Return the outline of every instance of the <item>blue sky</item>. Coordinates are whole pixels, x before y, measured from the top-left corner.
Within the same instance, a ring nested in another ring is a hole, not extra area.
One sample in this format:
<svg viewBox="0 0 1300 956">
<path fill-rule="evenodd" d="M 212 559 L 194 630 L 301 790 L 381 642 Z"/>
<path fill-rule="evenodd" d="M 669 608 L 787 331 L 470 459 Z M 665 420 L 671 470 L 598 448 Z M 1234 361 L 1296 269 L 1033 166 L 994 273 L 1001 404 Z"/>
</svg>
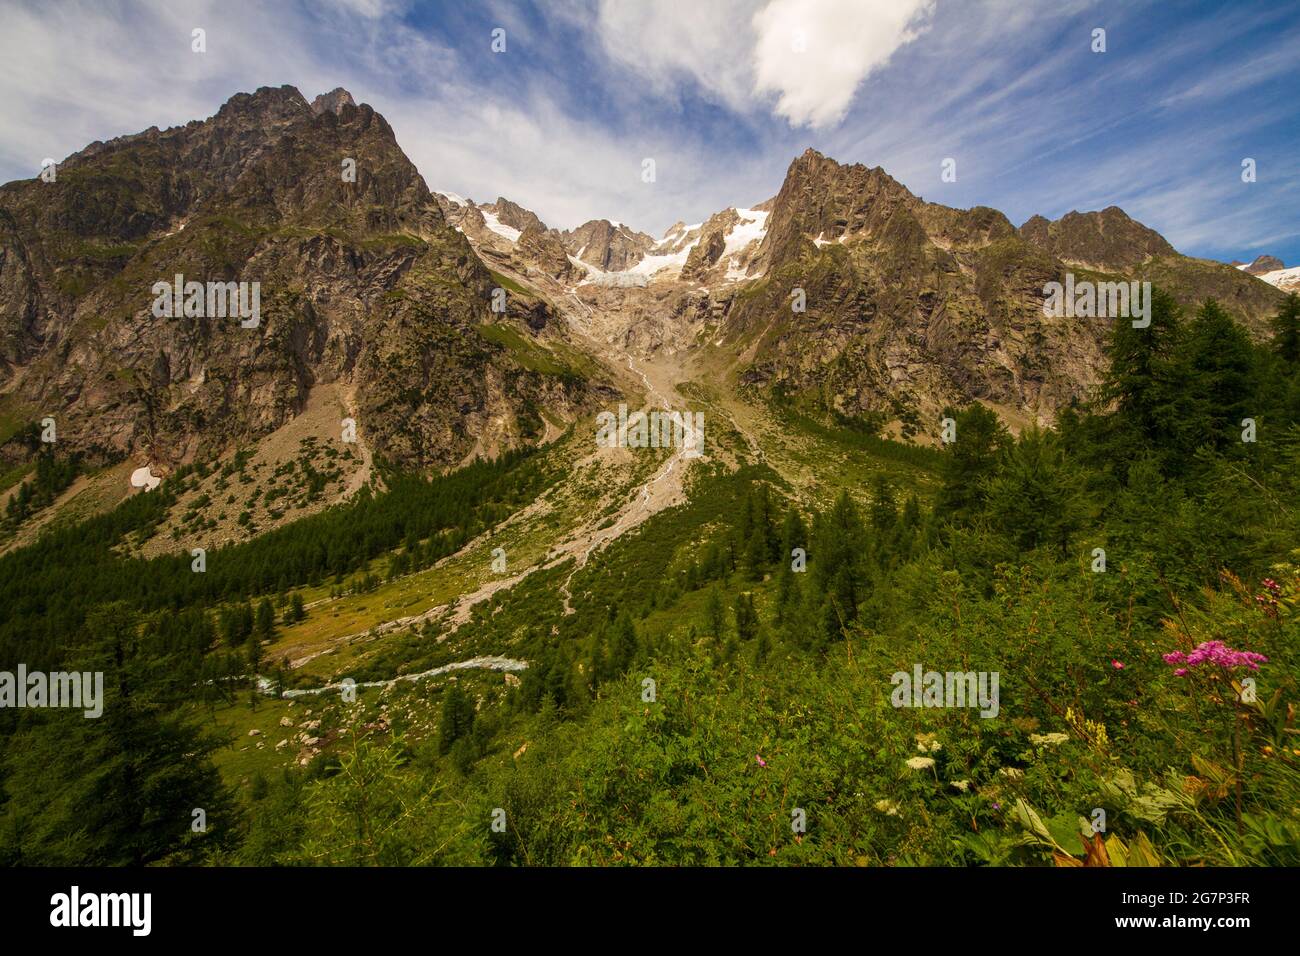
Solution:
<svg viewBox="0 0 1300 956">
<path fill-rule="evenodd" d="M 0 180 L 31 177 L 47 155 L 58 160 L 93 140 L 209 116 L 233 93 L 290 82 L 308 97 L 341 85 L 385 115 L 431 187 L 485 200 L 507 195 L 561 229 L 600 216 L 659 235 L 676 219 L 694 223 L 727 206 L 753 204 L 776 193 L 790 160 L 809 145 L 843 162 L 880 165 L 923 198 L 955 206 L 994 205 L 1019 224 L 1036 212 L 1051 217 L 1115 204 L 1162 233 L 1183 253 L 1227 260 L 1269 253 L 1300 265 L 1300 5 L 1294 3 L 1078 2 L 1067 0 L 595 0 L 412 2 L 381 0 L 149 2 L 0 2 Z M 191 30 L 206 30 L 207 52 L 191 51 Z M 1241 182 L 1244 158 L 1256 160 L 1257 182 Z M 956 160 L 956 182 L 941 181 L 942 162 Z M 1092 52 L 1094 29 L 1105 29 L 1106 52 Z M 645 158 L 656 160 L 655 182 L 641 181 Z M 505 30 L 505 52 L 491 50 L 495 29 Z"/>
</svg>

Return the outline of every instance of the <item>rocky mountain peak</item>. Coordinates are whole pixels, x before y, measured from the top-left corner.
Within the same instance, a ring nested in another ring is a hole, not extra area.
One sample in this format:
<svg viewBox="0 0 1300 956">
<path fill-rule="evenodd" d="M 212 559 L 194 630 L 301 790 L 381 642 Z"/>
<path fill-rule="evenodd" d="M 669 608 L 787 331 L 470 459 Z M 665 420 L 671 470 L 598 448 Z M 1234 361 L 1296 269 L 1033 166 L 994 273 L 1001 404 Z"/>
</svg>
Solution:
<svg viewBox="0 0 1300 956">
<path fill-rule="evenodd" d="M 490 274 L 463 237 L 452 229 L 383 117 L 338 90 L 310 104 L 289 85 L 235 95 L 213 117 L 166 130 L 149 130 L 88 149 L 51 184 L 29 179 L 0 187 L 0 302 L 16 304 L 0 311 L 0 408 L 48 408 L 58 415 L 65 447 L 106 463 L 127 457 L 168 467 L 264 437 L 302 412 L 313 389 L 322 385 L 358 395 L 351 410 L 377 455 L 415 466 L 446 465 L 479 445 L 515 444 L 534 421 L 532 408 L 567 405 L 583 389 L 523 368 L 478 333 L 492 290 Z M 154 285 L 177 274 L 203 285 L 240 284 L 240 309 L 254 309 L 249 326 L 204 313 L 181 320 L 156 315 Z M 527 236 L 558 273 L 569 265 L 557 243 L 535 228 Z M 537 328 L 547 317 L 541 313 L 526 318 Z"/>
<path fill-rule="evenodd" d="M 1085 212 L 1071 211 L 1054 222 L 1037 215 L 1027 220 L 1018 231 L 1021 237 L 1065 262 L 1089 266 L 1105 270 L 1120 271 L 1140 265 L 1153 258 L 1176 255 L 1176 250 L 1157 232 L 1133 219 L 1119 207 L 1112 205 L 1100 211 Z"/>
<path fill-rule="evenodd" d="M 869 168 L 861 164 L 843 165 L 809 147 L 790 164 L 780 191 L 769 203 L 771 212 L 764 244 L 764 255 L 775 265 L 798 256 L 806 240 L 817 242 L 835 242 L 853 235 L 881 233 L 899 210 L 910 210 L 920 205 L 920 200 L 880 168 Z"/>
<path fill-rule="evenodd" d="M 1240 271 L 1253 276 L 1286 293 L 1300 291 L 1300 267 L 1287 268 L 1282 260 L 1277 257 L 1269 255 L 1260 255 L 1249 263 L 1234 261 L 1230 264 Z"/>
<path fill-rule="evenodd" d="M 262 87 L 251 93 L 237 93 L 224 103 L 213 118 L 214 122 L 230 121 L 239 118 L 255 118 L 273 121 L 287 121 L 299 118 L 312 109 L 299 90 L 294 86 L 286 84 L 279 87 Z M 202 121 L 192 121 L 190 125 L 200 125 Z"/>
<path fill-rule="evenodd" d="M 533 227 L 545 231 L 547 227 L 534 212 L 525 208 L 514 202 L 499 196 L 493 204 L 483 207 L 495 215 L 501 223 L 521 232 Z"/>
<path fill-rule="evenodd" d="M 311 105 L 312 112 L 319 115 L 324 112 L 330 112 L 336 114 L 340 114 L 345 106 L 357 106 L 351 94 L 345 88 L 338 87 L 328 93 L 319 94 L 313 101 Z"/>
<path fill-rule="evenodd" d="M 560 239 L 569 254 L 603 271 L 624 271 L 637 263 L 656 243 L 653 237 L 630 229 L 622 224 L 616 224 L 606 219 L 588 221 L 575 229 L 561 233 Z"/>
<path fill-rule="evenodd" d="M 1282 260 L 1274 256 L 1268 255 L 1260 255 L 1248 264 L 1233 263 L 1249 274 L 1258 275 L 1286 269 L 1286 267 Z"/>
</svg>

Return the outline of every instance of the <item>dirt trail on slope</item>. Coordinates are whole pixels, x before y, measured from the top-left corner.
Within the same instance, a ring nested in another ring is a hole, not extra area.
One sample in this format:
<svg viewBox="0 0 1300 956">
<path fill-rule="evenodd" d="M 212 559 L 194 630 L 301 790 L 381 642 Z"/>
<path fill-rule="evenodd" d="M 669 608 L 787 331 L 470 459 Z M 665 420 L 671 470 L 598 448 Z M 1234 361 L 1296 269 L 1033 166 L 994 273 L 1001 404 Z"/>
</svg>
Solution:
<svg viewBox="0 0 1300 956">
<path fill-rule="evenodd" d="M 362 434 L 357 434 L 355 444 L 361 456 L 361 467 L 351 477 L 341 497 L 345 499 L 350 498 L 370 481 L 373 471 L 373 458 L 368 442 L 364 440 Z M 347 412 L 354 422 L 359 421 L 358 408 L 356 400 L 356 387 L 352 386 L 343 397 Z"/>
<path fill-rule="evenodd" d="M 587 528 L 568 543 L 566 550 L 576 558 L 575 565 L 560 587 L 565 615 L 573 613 L 571 585 L 573 577 L 585 566 L 592 555 L 660 511 L 686 500 L 684 478 L 691 461 L 701 456 L 702 450 L 677 447 L 655 474 L 639 486 L 612 522 L 605 527 Z M 682 381 L 680 364 L 668 360 L 646 361 L 640 366 L 630 354 L 625 354 L 627 368 L 639 376 L 645 386 L 648 400 L 642 410 L 658 409 L 684 411 L 686 407 L 674 385 Z"/>
</svg>

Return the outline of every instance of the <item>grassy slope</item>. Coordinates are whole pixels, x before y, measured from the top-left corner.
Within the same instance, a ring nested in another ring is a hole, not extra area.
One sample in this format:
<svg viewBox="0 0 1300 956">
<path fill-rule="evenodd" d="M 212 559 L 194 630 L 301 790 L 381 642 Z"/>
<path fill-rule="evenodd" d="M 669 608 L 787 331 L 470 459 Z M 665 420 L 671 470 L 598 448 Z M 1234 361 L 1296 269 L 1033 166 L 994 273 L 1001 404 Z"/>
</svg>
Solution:
<svg viewBox="0 0 1300 956">
<path fill-rule="evenodd" d="M 483 537 L 435 567 L 385 582 L 372 592 L 329 598 L 330 583 L 299 591 L 310 608 L 305 622 L 280 628 L 266 652 L 269 658 L 299 659 L 319 653 L 294 672 L 294 684 L 317 685 L 349 676 L 366 679 L 413 671 L 489 653 L 529 659 L 536 651 L 522 636 L 529 626 L 558 627 L 564 622 L 558 588 L 573 569 L 572 561 L 539 571 L 476 608 L 469 619 L 446 643 L 446 615 L 435 616 L 428 630 L 412 627 L 374 637 L 365 633 L 380 625 L 446 604 L 492 580 L 491 548 L 504 547 L 510 560 L 508 575 L 541 562 L 559 539 L 592 518 L 591 501 L 601 488 L 602 475 L 574 466 L 574 473 L 544 507 Z M 924 468 L 865 451 L 860 434 L 803 420 L 782 420 L 773 409 L 751 408 L 745 420 L 773 469 L 758 461 L 743 435 L 733 428 L 719 427 L 726 420 L 720 395 L 699 387 L 691 402 L 712 415 L 708 440 L 716 455 L 750 463 L 745 476 L 761 475 L 796 492 L 805 504 L 825 509 L 844 488 L 865 503 L 876 475 L 889 474 L 904 494 L 913 489 L 924 499 L 932 492 L 935 478 Z M 589 594 L 611 576 L 648 582 L 675 573 L 694 556 L 712 529 L 724 523 L 730 494 L 741 478 L 721 467 L 697 474 L 690 503 L 661 513 L 610 547 L 573 578 L 574 605 L 585 616 L 594 610 Z M 254 771 L 269 773 L 300 760 L 298 747 L 275 751 L 286 702 L 262 701 L 254 712 L 244 698 L 215 712 L 214 723 L 232 742 L 218 754 L 218 764 L 230 783 L 247 785 Z M 450 679 L 497 692 L 505 685 L 499 672 L 461 672 L 383 691 L 361 691 L 362 706 L 373 710 L 381 700 L 401 700 L 418 741 L 436 729 L 439 695 Z M 653 640 L 680 639 L 704 616 L 705 589 L 651 612 L 637 627 Z M 333 695 L 296 701 L 295 712 L 314 707 L 327 726 L 347 725 L 349 710 Z M 496 746 L 498 758 L 535 736 L 534 717 L 513 717 Z M 760 616 L 767 619 L 772 582 L 748 585 L 736 580 L 725 592 L 728 606 L 742 587 L 753 592 Z M 660 455 L 648 451 L 619 490 L 627 494 L 657 468 Z M 549 452 L 554 458 L 576 462 L 582 451 L 574 438 Z M 322 748 L 325 758 L 347 738 L 326 737 Z M 387 555 L 371 561 L 370 571 L 382 575 Z M 253 726 L 263 730 L 263 738 L 246 737 Z M 699 486 L 706 482 L 714 492 L 701 495 Z M 269 740 L 259 751 L 256 739 Z M 579 639 L 563 633 L 558 640 Z"/>
</svg>

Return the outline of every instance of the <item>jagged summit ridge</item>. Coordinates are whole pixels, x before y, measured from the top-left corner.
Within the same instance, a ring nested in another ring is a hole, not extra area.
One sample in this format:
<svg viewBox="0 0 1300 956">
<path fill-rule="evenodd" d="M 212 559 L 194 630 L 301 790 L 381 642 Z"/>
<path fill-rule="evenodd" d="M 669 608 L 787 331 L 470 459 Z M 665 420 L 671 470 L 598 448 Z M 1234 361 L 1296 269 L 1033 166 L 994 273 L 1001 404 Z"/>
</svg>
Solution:
<svg viewBox="0 0 1300 956">
<path fill-rule="evenodd" d="M 336 114 L 340 114 L 345 106 L 355 107 L 356 103 L 351 94 L 341 86 L 327 93 L 318 95 L 311 104 L 312 111 L 317 114 L 327 111 Z"/>
<path fill-rule="evenodd" d="M 36 408 L 58 418 L 61 448 L 107 463 L 127 457 L 158 472 L 259 440 L 302 412 L 313 389 L 324 384 L 356 396 L 351 415 L 375 456 L 413 467 L 446 466 L 480 449 L 484 453 L 525 443 L 538 427 L 538 408 L 564 420 L 583 402 L 587 384 L 581 376 L 558 377 L 520 366 L 507 349 L 483 338 L 478 329 L 488 320 L 545 328 L 548 314 L 513 302 L 508 313 L 490 314 L 491 275 L 465 238 L 446 224 L 442 211 L 382 116 L 339 89 L 309 102 L 291 85 L 233 95 L 212 117 L 162 131 L 154 129 L 88 147 L 60 167 L 56 181 L 22 180 L 0 188 L 0 408 L 24 421 Z M 260 315 L 246 325 L 200 311 L 168 318 L 153 308 L 155 284 L 179 275 L 186 281 L 257 287 Z M 23 454 L 20 448 L 3 445 L 0 461 Z"/>
</svg>

